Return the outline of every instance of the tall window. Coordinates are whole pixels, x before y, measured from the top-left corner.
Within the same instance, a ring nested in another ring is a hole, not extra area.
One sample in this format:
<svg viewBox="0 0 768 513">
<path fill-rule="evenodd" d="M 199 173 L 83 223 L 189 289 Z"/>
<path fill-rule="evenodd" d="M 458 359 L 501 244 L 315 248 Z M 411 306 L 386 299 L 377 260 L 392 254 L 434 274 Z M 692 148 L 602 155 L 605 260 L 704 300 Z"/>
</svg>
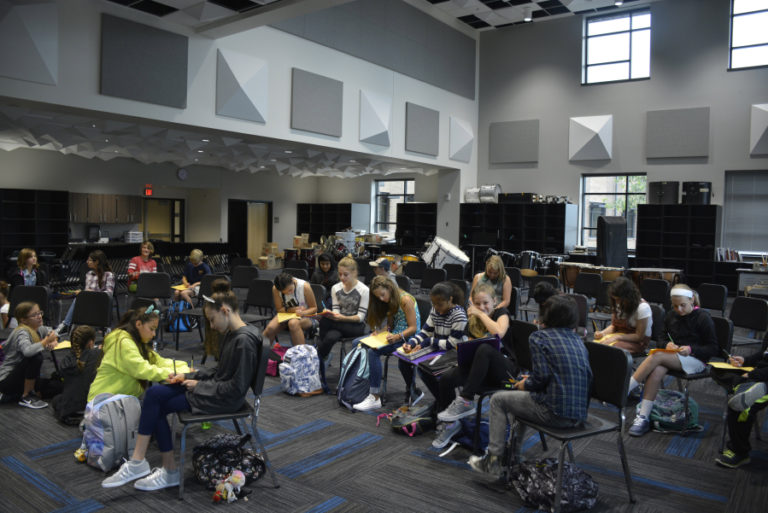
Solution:
<svg viewBox="0 0 768 513">
<path fill-rule="evenodd" d="M 397 204 L 402 203 L 413 202 L 415 191 L 415 180 L 411 179 L 400 179 L 396 180 L 376 180 L 375 185 L 374 230 L 389 237 L 394 237 L 396 228 L 396 222 Z"/>
<path fill-rule="evenodd" d="M 582 189 L 581 236 L 582 244 L 589 247 L 597 247 L 597 222 L 599 215 L 627 217 L 628 249 L 634 249 L 636 240 L 637 205 L 646 202 L 646 191 L 647 179 L 644 175 L 583 175 L 582 180 Z"/>
<path fill-rule="evenodd" d="M 729 69 L 741 69 L 768 65 L 768 0 L 732 0 L 731 24 L 730 59 Z"/>
<path fill-rule="evenodd" d="M 723 247 L 750 252 L 765 252 L 768 247 L 768 233 L 765 229 L 765 221 L 768 216 L 768 172 L 762 171 L 725 171 L 725 186 L 723 236 Z"/>
<path fill-rule="evenodd" d="M 585 21 L 583 44 L 582 84 L 589 84 L 650 78 L 651 13 L 647 8 L 617 14 L 588 18 Z"/>
</svg>

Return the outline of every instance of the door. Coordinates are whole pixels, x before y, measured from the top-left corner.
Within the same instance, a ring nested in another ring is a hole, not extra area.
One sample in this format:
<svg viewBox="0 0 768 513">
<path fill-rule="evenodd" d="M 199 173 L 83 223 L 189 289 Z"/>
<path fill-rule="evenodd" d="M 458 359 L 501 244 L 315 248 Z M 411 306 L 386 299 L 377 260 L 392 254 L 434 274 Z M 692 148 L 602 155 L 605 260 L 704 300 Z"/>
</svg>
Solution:
<svg viewBox="0 0 768 513">
<path fill-rule="evenodd" d="M 262 254 L 264 243 L 272 240 L 272 202 L 257 202 L 229 199 L 228 204 L 228 241 L 233 253 L 249 257 L 254 263 L 258 262 L 258 258 Z"/>
<path fill-rule="evenodd" d="M 146 199 L 146 215 L 145 230 L 146 238 L 167 241 L 172 241 L 173 223 L 173 201 L 166 199 Z"/>
<path fill-rule="evenodd" d="M 265 203 L 248 202 L 247 251 L 247 257 L 254 262 L 258 262 L 263 250 L 264 245 L 268 240 L 268 226 L 269 222 L 268 209 L 268 205 Z"/>
</svg>

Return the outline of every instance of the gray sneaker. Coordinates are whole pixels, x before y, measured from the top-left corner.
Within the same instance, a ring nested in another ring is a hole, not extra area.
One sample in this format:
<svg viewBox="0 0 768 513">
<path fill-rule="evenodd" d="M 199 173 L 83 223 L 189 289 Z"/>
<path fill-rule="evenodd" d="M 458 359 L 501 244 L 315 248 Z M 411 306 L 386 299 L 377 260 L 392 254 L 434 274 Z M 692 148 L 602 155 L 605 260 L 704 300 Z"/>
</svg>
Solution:
<svg viewBox="0 0 768 513">
<path fill-rule="evenodd" d="M 18 403 L 21 406 L 33 409 L 39 409 L 46 408 L 49 404 L 39 399 L 35 395 L 29 394 L 20 399 Z"/>
<path fill-rule="evenodd" d="M 152 491 L 172 487 L 179 486 L 180 478 L 180 472 L 177 470 L 170 473 L 166 468 L 161 467 L 153 469 L 150 475 L 137 481 L 133 486 L 137 489 L 145 491 Z"/>
<path fill-rule="evenodd" d="M 450 422 L 455 421 L 465 417 L 473 415 L 476 413 L 476 409 L 474 401 L 468 401 L 459 395 L 454 400 L 446 409 L 438 413 L 437 417 L 439 421 Z"/>
<path fill-rule="evenodd" d="M 740 385 L 736 388 L 736 392 L 728 401 L 729 408 L 740 412 L 749 408 L 760 398 L 768 394 L 768 387 L 765 382 L 759 382 L 757 383 L 745 383 Z"/>
<path fill-rule="evenodd" d="M 649 418 L 645 416 L 638 414 L 635 418 L 631 427 L 628 429 L 628 435 L 637 437 L 642 436 L 651 430 L 651 423 Z"/>
<path fill-rule="evenodd" d="M 486 451 L 486 452 L 483 456 L 474 455 L 470 456 L 468 463 L 473 470 L 488 474 L 493 477 L 498 478 L 502 475 L 502 469 L 500 459 L 498 456 L 493 455 Z"/>
<path fill-rule="evenodd" d="M 125 461 L 116 473 L 102 481 L 101 485 L 105 488 L 109 488 L 118 487 L 145 476 L 150 473 L 150 467 L 148 462 L 145 459 L 138 462 L 130 460 Z"/>
<path fill-rule="evenodd" d="M 432 446 L 439 449 L 444 447 L 449 444 L 453 437 L 457 435 L 461 430 L 461 422 L 456 421 L 449 423 L 444 423 L 438 426 L 438 432 L 437 437 L 432 441 Z"/>
</svg>

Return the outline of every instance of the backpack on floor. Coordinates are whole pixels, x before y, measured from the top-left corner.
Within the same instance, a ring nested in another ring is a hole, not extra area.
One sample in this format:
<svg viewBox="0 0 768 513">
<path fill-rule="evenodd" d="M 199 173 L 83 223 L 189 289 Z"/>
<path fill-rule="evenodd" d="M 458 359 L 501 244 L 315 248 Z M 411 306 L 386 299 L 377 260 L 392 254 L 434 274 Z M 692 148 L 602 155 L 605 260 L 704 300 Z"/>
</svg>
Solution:
<svg viewBox="0 0 768 513">
<path fill-rule="evenodd" d="M 337 394 L 337 399 L 340 405 L 344 406 L 354 412 L 353 405 L 360 403 L 369 395 L 370 387 L 368 356 L 368 347 L 363 345 L 358 345 L 346 355 L 343 361 L 340 372 Z"/>
<path fill-rule="evenodd" d="M 404 434 L 411 437 L 425 433 L 434 430 L 435 426 L 435 420 L 433 417 L 433 402 L 424 401 L 423 403 L 415 405 L 410 405 L 406 404 L 398 408 L 391 413 L 384 413 L 377 416 L 377 427 L 379 426 L 382 418 L 389 420 L 394 431 L 400 434 Z"/>
<path fill-rule="evenodd" d="M 657 394 L 649 418 L 654 430 L 660 432 L 700 431 L 703 429 L 698 423 L 698 405 L 694 399 L 689 396 L 689 403 L 688 407 L 690 415 L 686 420 L 685 416 L 684 405 L 684 394 L 680 391 L 664 389 L 660 389 Z M 639 412 L 640 404 L 638 404 L 637 411 Z"/>
<path fill-rule="evenodd" d="M 557 460 L 553 458 L 547 458 L 542 460 L 530 460 L 515 466 L 511 471 L 512 484 L 526 506 L 545 511 L 552 511 L 556 492 Z M 560 511 L 564 513 L 569 513 L 593 508 L 597 500 L 598 486 L 590 475 L 571 462 L 563 462 L 561 506 Z"/>
<path fill-rule="evenodd" d="M 243 471 L 247 483 L 257 480 L 266 472 L 266 465 L 262 456 L 244 446 L 251 438 L 250 433 L 242 436 L 229 433 L 215 436 L 194 447 L 192 457 L 194 475 L 198 482 L 213 490 L 218 482 L 225 479 L 235 470 Z"/>
<path fill-rule="evenodd" d="M 185 315 L 180 315 L 183 311 L 191 308 L 191 305 L 187 302 L 183 300 L 173 301 L 170 305 L 168 311 L 167 332 L 185 332 L 198 328 L 198 321 L 196 317 Z"/>
<path fill-rule="evenodd" d="M 284 356 L 287 352 L 288 348 L 279 344 L 280 343 L 276 341 L 270 352 L 270 357 L 267 363 L 267 367 L 266 374 L 270 376 L 278 376 L 279 372 L 279 365 L 283 360 Z"/>
<path fill-rule="evenodd" d="M 282 390 L 290 395 L 299 395 L 303 397 L 322 393 L 322 386 L 319 373 L 320 363 L 315 346 L 304 344 L 289 348 L 283 357 L 283 363 L 278 364 Z"/>
<path fill-rule="evenodd" d="M 119 465 L 124 458 L 129 459 L 132 455 L 138 433 L 138 427 L 141 410 L 140 402 L 135 396 L 120 394 L 116 395 L 105 393 L 96 396 L 86 407 L 83 423 L 83 442 L 87 451 L 87 463 L 106 472 Z"/>
</svg>

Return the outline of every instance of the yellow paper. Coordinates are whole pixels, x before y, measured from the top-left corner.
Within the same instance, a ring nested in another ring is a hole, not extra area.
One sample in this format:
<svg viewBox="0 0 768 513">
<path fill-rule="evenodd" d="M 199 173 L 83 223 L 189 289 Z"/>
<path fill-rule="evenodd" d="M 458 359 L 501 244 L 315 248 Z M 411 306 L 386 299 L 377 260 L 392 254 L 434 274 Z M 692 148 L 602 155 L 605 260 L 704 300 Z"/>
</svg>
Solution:
<svg viewBox="0 0 768 513">
<path fill-rule="evenodd" d="M 612 346 L 618 341 L 616 340 L 609 342 L 612 339 L 624 333 L 612 333 L 607 335 L 606 335 L 601 338 L 592 340 L 596 343 L 605 344 Z"/>
<path fill-rule="evenodd" d="M 730 364 L 726 362 L 709 362 L 709 365 L 715 368 L 725 370 L 729 370 L 740 371 L 745 373 L 750 372 L 755 369 L 752 367 L 737 367 Z"/>
<path fill-rule="evenodd" d="M 277 316 L 278 318 L 278 322 L 281 323 L 287 321 L 291 319 L 298 319 L 299 317 L 296 313 L 288 312 L 278 312 Z"/>
<path fill-rule="evenodd" d="M 176 285 L 172 286 L 173 289 L 181 291 L 186 290 L 188 287 L 182 284 L 178 285 Z"/>
<path fill-rule="evenodd" d="M 376 349 L 388 345 L 387 337 L 391 333 L 384 331 L 379 333 L 375 335 L 371 335 L 359 341 L 371 348 Z"/>
<path fill-rule="evenodd" d="M 71 341 L 67 340 L 65 341 L 60 341 L 54 349 L 55 350 L 57 350 L 71 348 Z"/>
<path fill-rule="evenodd" d="M 655 349 L 650 350 L 649 355 L 660 352 L 667 353 L 677 353 L 681 351 L 678 349 L 673 349 L 657 348 Z"/>
</svg>

